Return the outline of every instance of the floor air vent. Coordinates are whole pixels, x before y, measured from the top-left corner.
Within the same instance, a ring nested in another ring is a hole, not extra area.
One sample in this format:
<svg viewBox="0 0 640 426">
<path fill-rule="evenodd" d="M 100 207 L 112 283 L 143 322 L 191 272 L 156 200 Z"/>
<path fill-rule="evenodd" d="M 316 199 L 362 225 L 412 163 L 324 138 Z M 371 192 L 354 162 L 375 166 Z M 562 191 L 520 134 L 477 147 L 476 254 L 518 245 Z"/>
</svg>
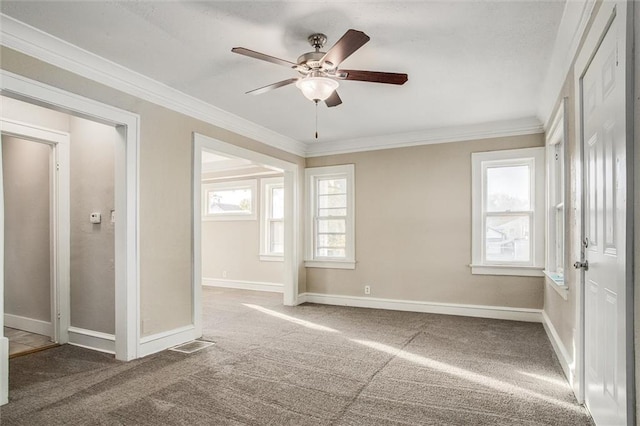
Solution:
<svg viewBox="0 0 640 426">
<path fill-rule="evenodd" d="M 188 342 L 169 349 L 169 350 L 183 353 L 190 354 L 206 348 L 214 344 L 214 342 L 196 340 L 194 341 Z"/>
</svg>

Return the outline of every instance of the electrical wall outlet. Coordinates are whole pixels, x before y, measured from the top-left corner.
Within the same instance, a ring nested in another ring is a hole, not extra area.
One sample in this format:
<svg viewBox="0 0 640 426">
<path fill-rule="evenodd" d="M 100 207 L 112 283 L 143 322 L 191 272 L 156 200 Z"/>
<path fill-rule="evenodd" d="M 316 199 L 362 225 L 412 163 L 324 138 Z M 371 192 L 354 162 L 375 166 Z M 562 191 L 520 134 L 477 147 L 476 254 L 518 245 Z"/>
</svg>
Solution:
<svg viewBox="0 0 640 426">
<path fill-rule="evenodd" d="M 369 285 L 365 285 L 367 286 L 364 286 L 364 291 L 365 295 L 369 295 L 371 293 L 371 289 Z"/>
<path fill-rule="evenodd" d="M 227 278 L 228 274 L 226 270 L 224 271 L 222 271 L 222 276 L 223 278 Z"/>
</svg>

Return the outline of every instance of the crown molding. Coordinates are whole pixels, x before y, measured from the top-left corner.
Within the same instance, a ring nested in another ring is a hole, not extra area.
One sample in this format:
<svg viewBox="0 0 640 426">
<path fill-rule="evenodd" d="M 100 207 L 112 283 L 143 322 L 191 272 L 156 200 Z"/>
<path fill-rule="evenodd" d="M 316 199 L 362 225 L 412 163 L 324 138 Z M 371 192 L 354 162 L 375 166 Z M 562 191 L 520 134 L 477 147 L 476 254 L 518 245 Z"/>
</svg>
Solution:
<svg viewBox="0 0 640 426">
<path fill-rule="evenodd" d="M 541 97 L 538 104 L 538 117 L 546 129 L 551 123 L 553 110 L 558 100 L 560 93 L 574 61 L 582 38 L 596 3 L 596 0 L 572 0 L 566 2 L 547 71 L 542 88 Z"/>
<path fill-rule="evenodd" d="M 310 144 L 306 154 L 307 157 L 313 157 L 358 152 L 425 145 L 504 137 L 543 133 L 543 126 L 535 116 L 526 118 L 478 124 L 437 128 L 415 132 L 381 136 L 377 136 L 328 142 L 315 145 Z"/>
<path fill-rule="evenodd" d="M 209 104 L 83 49 L 26 24 L 4 14 L 0 14 L 0 44 L 58 67 L 131 95 L 252 139 L 281 150 L 300 156 L 305 156 L 306 144 L 280 134 Z"/>
</svg>

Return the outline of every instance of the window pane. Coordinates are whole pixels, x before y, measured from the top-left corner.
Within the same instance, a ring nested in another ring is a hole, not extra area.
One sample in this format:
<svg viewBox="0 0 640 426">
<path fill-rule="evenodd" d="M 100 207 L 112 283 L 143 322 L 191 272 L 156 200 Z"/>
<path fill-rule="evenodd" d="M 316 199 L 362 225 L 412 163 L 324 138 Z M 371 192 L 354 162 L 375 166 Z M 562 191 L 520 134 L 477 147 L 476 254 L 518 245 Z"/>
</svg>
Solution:
<svg viewBox="0 0 640 426">
<path fill-rule="evenodd" d="M 527 165 L 517 165 L 519 166 L 491 167 L 486 169 L 486 179 L 487 189 L 486 210 L 490 212 L 509 211 L 526 211 L 531 210 L 530 181 L 530 167 Z"/>
<path fill-rule="evenodd" d="M 317 250 L 317 252 L 316 256 L 321 257 L 341 258 L 345 258 L 346 256 L 346 250 L 344 249 L 337 249 L 321 248 Z"/>
<path fill-rule="evenodd" d="M 208 203 L 208 207 L 207 214 L 213 214 L 233 213 L 250 214 L 252 211 L 252 207 L 251 203 L 252 195 L 250 188 L 240 188 L 238 189 L 220 190 L 210 191 L 207 193 Z"/>
<path fill-rule="evenodd" d="M 345 234 L 328 234 L 318 233 L 318 237 L 317 244 L 318 248 L 346 248 L 346 238 Z"/>
<path fill-rule="evenodd" d="M 272 188 L 271 193 L 271 218 L 278 219 L 282 219 L 284 216 L 284 188 Z"/>
<path fill-rule="evenodd" d="M 347 183 L 346 178 L 331 179 L 327 179 L 320 178 L 318 181 L 318 195 L 337 194 L 346 194 Z"/>
<path fill-rule="evenodd" d="M 282 221 L 270 221 L 270 245 L 269 249 L 270 253 L 280 254 L 284 252 L 284 225 Z"/>
<path fill-rule="evenodd" d="M 508 216 L 490 216 L 486 218 L 485 227 L 485 253 L 486 261 L 493 262 L 530 262 L 530 219 L 528 215 Z"/>
<path fill-rule="evenodd" d="M 318 198 L 318 202 L 319 208 L 346 208 L 347 204 L 347 199 L 346 194 L 338 194 L 336 195 L 320 195 Z"/>
<path fill-rule="evenodd" d="M 564 259 L 564 210 L 562 207 L 556 209 L 556 221 L 555 225 L 556 229 L 556 236 L 555 234 L 556 242 L 556 272 L 563 273 Z"/>
<path fill-rule="evenodd" d="M 346 233 L 346 219 L 319 219 L 318 222 L 318 232 L 323 233 Z"/>
</svg>

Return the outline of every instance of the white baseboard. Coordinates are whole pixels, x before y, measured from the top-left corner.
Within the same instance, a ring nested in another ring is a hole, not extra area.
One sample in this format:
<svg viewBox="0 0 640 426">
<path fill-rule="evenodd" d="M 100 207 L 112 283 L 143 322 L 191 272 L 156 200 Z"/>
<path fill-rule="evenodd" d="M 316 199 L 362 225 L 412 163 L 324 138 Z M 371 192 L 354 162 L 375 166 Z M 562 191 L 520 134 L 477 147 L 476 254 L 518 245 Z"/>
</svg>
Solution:
<svg viewBox="0 0 640 426">
<path fill-rule="evenodd" d="M 543 325 L 545 330 L 554 350 L 558 360 L 567 379 L 573 389 L 574 377 L 574 372 L 571 367 L 573 363 L 572 358 L 569 354 L 554 326 L 546 312 L 542 310 Z"/>
<path fill-rule="evenodd" d="M 8 362 L 9 354 L 9 343 L 8 339 L 0 334 L 0 405 L 8 404 L 8 380 L 9 366 Z"/>
<path fill-rule="evenodd" d="M 248 290 L 283 293 L 283 284 L 279 283 L 233 280 L 209 278 L 202 278 L 202 286 L 219 287 L 230 288 Z"/>
<path fill-rule="evenodd" d="M 68 330 L 69 339 L 68 343 L 72 345 L 111 354 L 115 354 L 115 335 L 111 334 L 94 331 L 71 326 Z"/>
<path fill-rule="evenodd" d="M 298 303 L 306 302 L 333 305 L 381 309 L 451 315 L 509 320 L 529 322 L 542 322 L 541 310 L 537 309 L 519 308 L 493 306 L 456 304 L 390 299 L 311 293 L 303 293 L 298 296 Z"/>
<path fill-rule="evenodd" d="M 52 323 L 40 320 L 4 313 L 4 326 L 21 330 L 50 337 L 53 337 L 53 328 Z"/>
<path fill-rule="evenodd" d="M 201 337 L 197 332 L 194 325 L 188 325 L 180 328 L 143 337 L 140 340 L 140 344 L 138 350 L 138 357 L 143 357 L 165 350 L 174 346 L 194 340 Z"/>
</svg>

